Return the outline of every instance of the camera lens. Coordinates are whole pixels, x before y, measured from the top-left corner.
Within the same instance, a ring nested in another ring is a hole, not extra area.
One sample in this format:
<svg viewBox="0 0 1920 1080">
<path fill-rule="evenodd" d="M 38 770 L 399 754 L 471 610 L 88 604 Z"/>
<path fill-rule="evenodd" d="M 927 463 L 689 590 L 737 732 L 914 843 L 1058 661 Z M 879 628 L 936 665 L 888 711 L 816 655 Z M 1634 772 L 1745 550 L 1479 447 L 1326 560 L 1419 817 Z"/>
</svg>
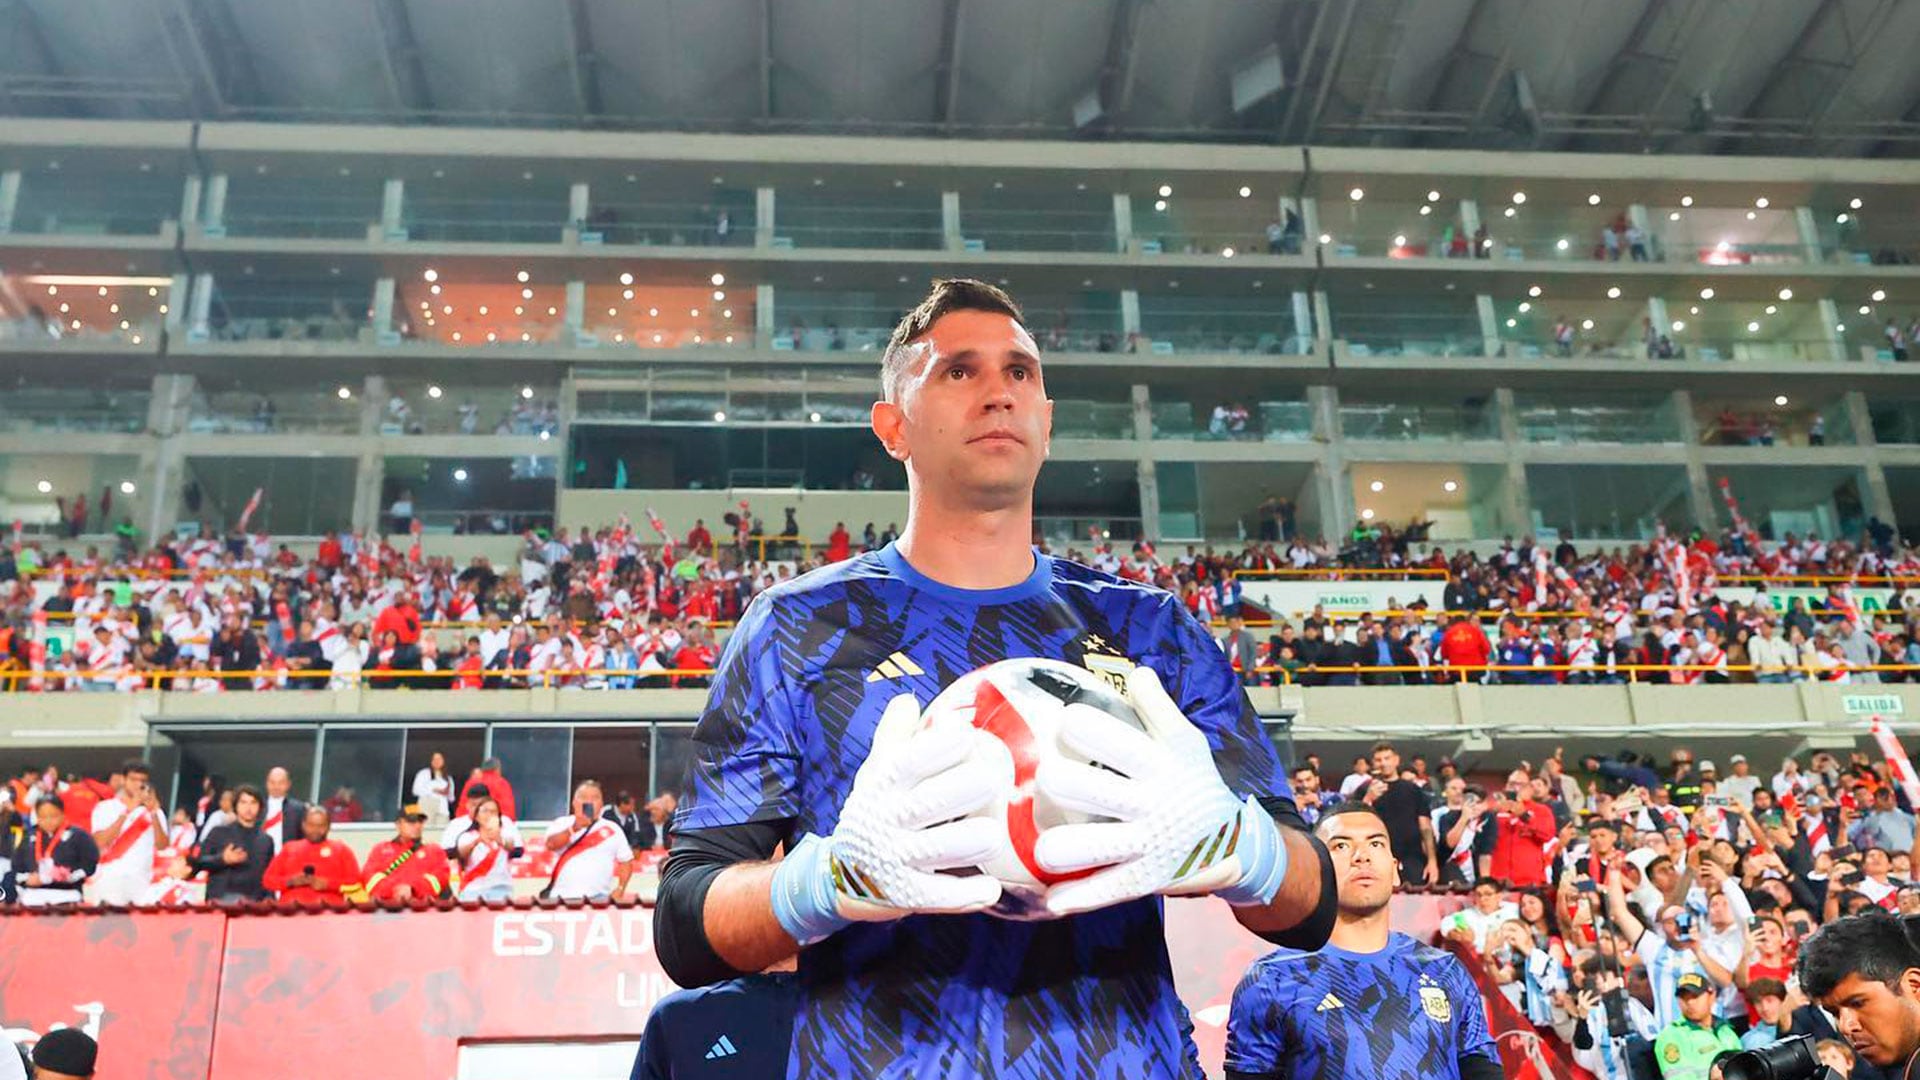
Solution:
<svg viewBox="0 0 1920 1080">
<path fill-rule="evenodd" d="M 1808 1034 L 1783 1040 L 1765 1048 L 1745 1051 L 1727 1060 L 1722 1070 L 1726 1080 L 1808 1080 L 1819 1070 L 1819 1063 L 1813 1052 L 1813 1038 Z"/>
</svg>

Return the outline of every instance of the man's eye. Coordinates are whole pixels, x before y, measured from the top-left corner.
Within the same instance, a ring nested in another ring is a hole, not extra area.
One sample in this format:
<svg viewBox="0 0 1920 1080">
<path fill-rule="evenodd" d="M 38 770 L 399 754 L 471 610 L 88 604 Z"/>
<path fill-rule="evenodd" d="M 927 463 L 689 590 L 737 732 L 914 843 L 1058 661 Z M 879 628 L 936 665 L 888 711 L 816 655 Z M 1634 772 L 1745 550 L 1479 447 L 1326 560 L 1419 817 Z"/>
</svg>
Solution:
<svg viewBox="0 0 1920 1080">
<path fill-rule="evenodd" d="M 1011 373 L 1020 380 L 1025 380 L 1031 377 L 1030 372 L 1024 368 L 1014 368 Z"/>
</svg>

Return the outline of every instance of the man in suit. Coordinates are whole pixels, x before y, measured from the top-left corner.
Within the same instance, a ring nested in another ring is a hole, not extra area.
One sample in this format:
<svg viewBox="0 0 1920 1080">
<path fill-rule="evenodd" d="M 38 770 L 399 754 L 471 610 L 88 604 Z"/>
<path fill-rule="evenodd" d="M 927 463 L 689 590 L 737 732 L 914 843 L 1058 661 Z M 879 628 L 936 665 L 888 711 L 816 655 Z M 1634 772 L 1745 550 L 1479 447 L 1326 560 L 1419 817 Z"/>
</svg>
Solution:
<svg viewBox="0 0 1920 1080">
<path fill-rule="evenodd" d="M 1258 685 L 1261 680 L 1256 671 L 1258 664 L 1258 649 L 1256 637 L 1246 630 L 1243 616 L 1236 609 L 1227 615 L 1228 632 L 1222 642 L 1222 647 L 1239 678 L 1241 685 L 1246 686 Z"/>
<path fill-rule="evenodd" d="M 626 837 L 629 847 L 637 850 L 654 846 L 654 830 L 651 822 L 639 814 L 635 797 L 625 790 L 617 792 L 614 805 L 603 810 L 602 817 L 618 825 Z"/>
<path fill-rule="evenodd" d="M 289 794 L 291 786 L 290 774 L 285 768 L 276 766 L 270 770 L 265 779 L 266 800 L 259 830 L 271 839 L 275 855 L 289 842 L 301 838 L 301 827 L 306 814 L 307 804 Z"/>
</svg>

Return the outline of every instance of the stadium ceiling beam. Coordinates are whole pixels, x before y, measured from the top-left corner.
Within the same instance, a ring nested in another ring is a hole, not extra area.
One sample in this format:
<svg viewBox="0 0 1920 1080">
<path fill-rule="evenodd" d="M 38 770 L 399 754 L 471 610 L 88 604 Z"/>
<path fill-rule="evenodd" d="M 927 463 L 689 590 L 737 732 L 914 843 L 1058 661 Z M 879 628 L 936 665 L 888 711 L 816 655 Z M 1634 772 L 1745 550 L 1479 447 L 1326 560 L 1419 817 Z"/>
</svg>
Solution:
<svg viewBox="0 0 1920 1080">
<path fill-rule="evenodd" d="M 941 125 L 953 125 L 957 114 L 957 98 L 960 80 L 960 59 L 962 27 L 963 0 L 944 0 L 941 21 L 940 59 L 936 67 L 934 120 Z"/>
<path fill-rule="evenodd" d="M 376 29 L 381 43 L 381 59 L 397 108 L 412 114 L 432 113 L 434 106 L 421 51 L 403 0 L 375 0 L 374 9 Z"/>
<path fill-rule="evenodd" d="M 758 21 L 759 37 L 760 114 L 763 120 L 771 120 L 774 115 L 774 87 L 773 12 L 775 0 L 762 0 L 760 7 L 760 17 Z"/>
<path fill-rule="evenodd" d="M 585 0 L 566 0 L 564 7 L 565 21 L 568 32 L 568 59 L 579 113 L 583 120 L 591 120 L 603 114 L 603 100 L 599 77 L 599 58 L 593 44 L 590 17 Z"/>
<path fill-rule="evenodd" d="M 1322 67 L 1310 110 L 1307 114 L 1298 142 L 1305 143 L 1311 142 L 1335 81 L 1344 62 L 1347 45 L 1357 12 L 1363 0 L 1345 0 L 1345 6 L 1339 26 Z M 1288 116 L 1283 123 L 1283 128 L 1290 131 L 1294 123 L 1294 107 L 1301 98 L 1289 104 Z"/>
<path fill-rule="evenodd" d="M 1811 132 L 1823 126 L 1841 99 L 1842 94 L 1859 70 L 1859 62 L 1865 51 L 1877 41 L 1891 16 L 1905 0 L 1881 0 L 1870 14 L 1867 21 L 1856 34 L 1842 12 L 1841 23 L 1848 37 L 1848 60 L 1837 82 L 1822 95 L 1820 103 L 1809 115 L 1806 125 Z"/>
<path fill-rule="evenodd" d="M 1672 0 L 1647 0 L 1623 44 L 1613 54 L 1602 69 L 1602 74 L 1595 87 L 1572 111 L 1575 117 L 1590 115 L 1606 100 L 1617 85 L 1623 72 L 1631 61 L 1643 59 L 1669 65 L 1677 65 L 1676 57 L 1660 57 L 1649 54 L 1645 50 L 1651 31 L 1672 5 Z M 1673 43 L 1675 54 L 1683 44 L 1683 40 Z"/>
<path fill-rule="evenodd" d="M 1276 134 L 1277 141 L 1285 141 L 1300 102 L 1304 97 L 1309 65 L 1313 62 L 1334 0 L 1319 0 L 1315 7 L 1314 14 L 1304 47 L 1300 51 L 1294 64 L 1294 77 L 1288 89 L 1288 100 L 1287 107 L 1282 114 Z"/>
<path fill-rule="evenodd" d="M 159 13 L 162 29 L 161 37 L 180 76 L 192 86 L 195 114 L 202 117 L 224 115 L 227 111 L 227 104 L 222 94 L 220 83 L 205 44 L 195 25 L 189 0 L 172 0 Z M 193 69 L 188 71 L 188 61 Z"/>
<path fill-rule="evenodd" d="M 1747 104 L 1743 117 L 1749 120 L 1759 119 L 1764 108 L 1793 75 L 1809 69 L 1839 69 L 1842 79 L 1830 89 L 1837 91 L 1851 73 L 1860 52 L 1873 39 L 1870 34 L 1861 34 L 1861 43 L 1855 44 L 1846 21 L 1846 0 L 1821 0 L 1820 4 L 1802 25 L 1790 49 L 1771 69 L 1765 81 Z M 1840 19 L 1842 32 L 1849 37 L 1849 52 L 1845 61 L 1833 61 L 1811 58 L 1806 55 L 1809 46 L 1830 19 Z M 1879 25 L 1898 0 L 1880 0 L 1868 23 L 1873 26 Z M 1716 148 L 1716 152 L 1727 152 L 1739 136 L 1727 135 L 1722 138 Z M 1833 93 L 1822 95 L 1831 99 Z"/>
<path fill-rule="evenodd" d="M 1494 4 L 1494 0 L 1475 0 L 1454 40 L 1446 52 L 1442 70 L 1430 93 L 1422 111 L 1430 113 L 1442 111 L 1448 93 L 1464 66 L 1482 55 L 1473 51 L 1470 44 Z M 1483 95 L 1482 102 L 1490 100 L 1490 96 Z M 1492 82 L 1497 83 L 1498 74 Z M 1507 52 L 1510 58 L 1510 45 Z"/>
<path fill-rule="evenodd" d="M 25 41 L 39 57 L 45 70 L 45 77 L 54 80 L 65 79 L 66 72 L 53 49 L 44 25 L 30 3 L 25 0 L 11 0 L 11 22 L 19 38 Z M 0 93 L 9 104 L 11 112 L 18 112 L 17 101 L 12 91 L 0 84 Z M 75 102 L 83 115 L 88 111 L 83 100 Z"/>
<path fill-rule="evenodd" d="M 1098 80 L 1098 92 L 1102 110 L 1110 126 L 1128 112 L 1131 106 L 1136 69 L 1138 28 L 1148 0 L 1115 0 L 1104 57 Z"/>
</svg>

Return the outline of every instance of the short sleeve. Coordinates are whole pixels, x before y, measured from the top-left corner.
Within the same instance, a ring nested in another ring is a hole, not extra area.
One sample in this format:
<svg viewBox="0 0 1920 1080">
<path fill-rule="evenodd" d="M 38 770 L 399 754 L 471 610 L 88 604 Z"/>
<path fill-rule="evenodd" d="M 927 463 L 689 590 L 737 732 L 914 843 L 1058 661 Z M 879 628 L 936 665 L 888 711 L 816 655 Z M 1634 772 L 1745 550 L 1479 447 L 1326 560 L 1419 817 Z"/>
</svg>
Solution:
<svg viewBox="0 0 1920 1080">
<path fill-rule="evenodd" d="M 693 752 L 672 826 L 674 832 L 785 820 L 798 816 L 797 792 L 799 755 L 781 647 L 775 631 L 780 618 L 776 594 L 765 594 L 751 604 L 726 642 L 704 710 L 693 732 Z"/>
<path fill-rule="evenodd" d="M 1174 647 L 1169 661 L 1178 667 L 1170 674 L 1164 666 L 1155 669 L 1186 716 L 1208 736 L 1217 768 L 1228 787 L 1240 796 L 1292 799 L 1292 792 L 1266 730 L 1231 665 L 1231 661 L 1201 623 L 1170 597 L 1166 604 Z"/>
<path fill-rule="evenodd" d="M 1478 988 L 1465 968 L 1456 957 L 1448 956 L 1446 960 L 1446 981 L 1451 999 L 1460 1006 L 1455 1028 L 1456 1046 L 1456 1058 L 1460 1060 L 1473 1056 L 1484 1057 L 1498 1062 L 1498 1055 L 1496 1045 L 1489 1032 L 1483 1000 Z"/>
<path fill-rule="evenodd" d="M 611 831 L 611 836 L 615 844 L 616 862 L 632 862 L 634 854 L 623 829 L 615 823 Z"/>
<path fill-rule="evenodd" d="M 1224 1065 L 1234 1072 L 1254 1074 L 1278 1072 L 1290 1062 L 1285 1039 L 1284 1010 L 1286 1003 L 1275 989 L 1281 985 L 1280 980 L 1269 979 L 1265 967 L 1257 964 L 1243 976 L 1232 997 L 1227 1030 Z"/>
<path fill-rule="evenodd" d="M 115 800 L 109 800 L 97 804 L 92 812 L 88 832 L 95 833 L 103 831 L 111 827 L 119 818 L 122 811 L 119 802 Z"/>
</svg>

